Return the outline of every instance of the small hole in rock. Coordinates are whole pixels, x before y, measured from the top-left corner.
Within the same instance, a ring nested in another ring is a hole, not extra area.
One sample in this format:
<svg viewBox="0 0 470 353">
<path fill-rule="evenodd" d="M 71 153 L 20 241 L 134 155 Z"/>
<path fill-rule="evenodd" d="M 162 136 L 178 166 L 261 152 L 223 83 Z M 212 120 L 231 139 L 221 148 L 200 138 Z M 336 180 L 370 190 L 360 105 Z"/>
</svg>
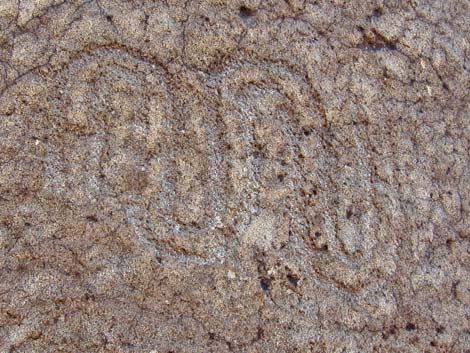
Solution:
<svg viewBox="0 0 470 353">
<path fill-rule="evenodd" d="M 321 236 L 321 233 L 318 231 L 317 231 L 313 234 L 315 234 L 315 238 L 316 236 L 317 238 Z"/>
<path fill-rule="evenodd" d="M 261 279 L 260 280 L 260 285 L 263 291 L 267 291 L 269 290 L 270 282 L 268 279 L 264 278 L 263 278 Z"/>
<path fill-rule="evenodd" d="M 290 284 L 291 284 L 295 287 L 297 287 L 299 280 L 299 279 L 296 275 L 288 274 L 287 277 L 288 280 Z"/>
<path fill-rule="evenodd" d="M 375 8 L 373 11 L 373 17 L 378 17 L 382 16 L 384 12 L 382 8 Z"/>
<path fill-rule="evenodd" d="M 255 11 L 244 5 L 242 5 L 239 9 L 239 14 L 240 18 L 245 19 L 247 19 L 254 15 Z"/>
<path fill-rule="evenodd" d="M 346 213 L 347 220 L 348 219 L 350 219 L 352 215 L 352 212 L 349 208 Z"/>
<path fill-rule="evenodd" d="M 93 301 L 95 300 L 95 296 L 93 294 L 85 293 L 85 297 L 84 295 L 85 300 L 90 301 L 90 300 Z"/>
<path fill-rule="evenodd" d="M 256 339 L 258 340 L 262 338 L 264 335 L 264 331 L 262 327 L 258 327 Z"/>
<path fill-rule="evenodd" d="M 283 182 L 284 180 L 284 175 L 281 174 L 277 176 L 277 178 L 279 182 Z"/>
<path fill-rule="evenodd" d="M 411 323 L 407 323 L 405 327 L 406 330 L 409 331 L 415 330 L 416 328 L 415 324 Z"/>
<path fill-rule="evenodd" d="M 324 251 L 328 251 L 328 245 L 324 245 L 321 249 Z"/>
<path fill-rule="evenodd" d="M 91 222 L 98 222 L 98 218 L 94 215 L 90 215 L 86 217 L 87 220 Z"/>
</svg>

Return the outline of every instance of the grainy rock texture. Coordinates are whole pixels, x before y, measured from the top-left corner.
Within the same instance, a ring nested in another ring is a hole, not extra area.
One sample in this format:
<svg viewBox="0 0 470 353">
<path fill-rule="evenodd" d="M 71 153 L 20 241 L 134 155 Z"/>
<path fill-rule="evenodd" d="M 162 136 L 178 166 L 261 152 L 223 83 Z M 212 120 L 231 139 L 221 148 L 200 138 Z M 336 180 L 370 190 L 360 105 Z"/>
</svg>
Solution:
<svg viewBox="0 0 470 353">
<path fill-rule="evenodd" d="M 178 353 L 333 352 L 356 353 L 387 352 L 470 352 L 470 184 L 469 149 L 470 127 L 470 5 L 468 0 L 355 1 L 327 0 L 0 0 L 0 352 L 107 352 Z"/>
</svg>

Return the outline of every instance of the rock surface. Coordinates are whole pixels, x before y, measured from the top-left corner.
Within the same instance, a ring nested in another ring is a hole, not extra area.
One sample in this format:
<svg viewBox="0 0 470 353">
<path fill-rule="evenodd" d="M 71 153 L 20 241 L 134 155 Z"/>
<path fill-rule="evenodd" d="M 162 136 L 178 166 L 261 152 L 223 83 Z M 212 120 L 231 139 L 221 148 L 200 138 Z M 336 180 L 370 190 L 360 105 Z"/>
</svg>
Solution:
<svg viewBox="0 0 470 353">
<path fill-rule="evenodd" d="M 470 352 L 470 98 L 470 3 L 466 0 L 433 1 L 263 0 L 230 1 L 216 0 L 0 0 L 0 352 L 141 352 L 145 353 L 302 352 L 463 352 Z"/>
</svg>

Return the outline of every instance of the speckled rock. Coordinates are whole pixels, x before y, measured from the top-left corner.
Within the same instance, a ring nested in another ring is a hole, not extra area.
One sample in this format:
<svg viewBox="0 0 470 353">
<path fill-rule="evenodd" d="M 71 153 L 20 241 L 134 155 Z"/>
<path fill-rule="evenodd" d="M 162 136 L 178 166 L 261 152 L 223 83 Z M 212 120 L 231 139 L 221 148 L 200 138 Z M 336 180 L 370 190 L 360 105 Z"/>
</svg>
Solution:
<svg viewBox="0 0 470 353">
<path fill-rule="evenodd" d="M 258 0 L 235 1 L 213 0 L 0 0 L 0 353 L 24 352 L 203 353 L 331 352 L 358 353 L 389 352 L 470 353 L 470 37 L 469 2 L 465 0 L 434 1 Z"/>
</svg>

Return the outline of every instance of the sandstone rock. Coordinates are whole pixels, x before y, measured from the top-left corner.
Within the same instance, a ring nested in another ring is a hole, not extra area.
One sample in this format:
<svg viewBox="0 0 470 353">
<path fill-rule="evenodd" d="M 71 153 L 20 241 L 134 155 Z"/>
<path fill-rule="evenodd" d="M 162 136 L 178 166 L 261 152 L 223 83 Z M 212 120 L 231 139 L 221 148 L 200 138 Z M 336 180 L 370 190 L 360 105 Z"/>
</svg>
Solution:
<svg viewBox="0 0 470 353">
<path fill-rule="evenodd" d="M 365 352 L 468 352 L 470 348 L 470 216 L 469 5 L 465 0 L 393 2 L 360 0 L 348 1 L 234 1 L 2 0 L 0 10 L 0 352 L 195 352 Z"/>
</svg>

